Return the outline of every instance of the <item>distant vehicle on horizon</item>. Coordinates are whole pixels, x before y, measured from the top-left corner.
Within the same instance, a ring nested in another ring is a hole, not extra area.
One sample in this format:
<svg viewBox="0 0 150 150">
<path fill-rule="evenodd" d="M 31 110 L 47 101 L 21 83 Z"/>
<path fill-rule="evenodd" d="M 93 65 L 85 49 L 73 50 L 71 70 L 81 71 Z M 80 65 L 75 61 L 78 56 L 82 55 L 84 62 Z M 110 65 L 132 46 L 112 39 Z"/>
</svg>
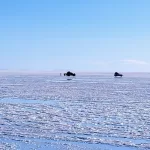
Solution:
<svg viewBox="0 0 150 150">
<path fill-rule="evenodd" d="M 115 72 L 114 75 L 114 77 L 122 77 L 124 75 L 117 72 Z"/>
<path fill-rule="evenodd" d="M 64 76 L 76 76 L 76 74 L 69 71 L 66 73 L 64 73 Z"/>
</svg>

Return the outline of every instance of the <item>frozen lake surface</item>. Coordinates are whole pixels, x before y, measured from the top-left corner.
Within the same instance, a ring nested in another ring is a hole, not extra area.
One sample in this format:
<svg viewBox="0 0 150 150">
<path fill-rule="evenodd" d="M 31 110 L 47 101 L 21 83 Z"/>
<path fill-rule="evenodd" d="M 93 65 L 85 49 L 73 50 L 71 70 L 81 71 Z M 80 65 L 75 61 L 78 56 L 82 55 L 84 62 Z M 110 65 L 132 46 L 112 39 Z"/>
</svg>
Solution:
<svg viewBox="0 0 150 150">
<path fill-rule="evenodd" d="M 68 80 L 64 77 L 45 75 L 0 75 L 0 149 L 13 150 L 33 149 L 42 150 L 50 149 L 53 150 L 62 150 L 111 150 L 109 149 L 117 150 L 122 149 L 120 150 L 150 149 L 150 74 L 134 75 L 130 74 L 125 76 L 122 78 L 115 78 L 110 74 L 104 75 L 78 76 L 72 80 Z"/>
</svg>

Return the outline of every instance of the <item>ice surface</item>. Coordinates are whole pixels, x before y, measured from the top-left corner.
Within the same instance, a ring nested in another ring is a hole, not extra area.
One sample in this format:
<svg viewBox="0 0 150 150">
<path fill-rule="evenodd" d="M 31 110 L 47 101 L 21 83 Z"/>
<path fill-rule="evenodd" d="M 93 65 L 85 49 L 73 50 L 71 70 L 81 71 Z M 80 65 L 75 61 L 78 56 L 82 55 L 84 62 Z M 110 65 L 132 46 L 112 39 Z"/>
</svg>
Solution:
<svg viewBox="0 0 150 150">
<path fill-rule="evenodd" d="M 16 141 L 24 139 L 34 142 L 34 139 L 40 139 L 56 141 L 62 141 L 80 143 L 86 143 L 95 145 L 99 145 L 105 149 L 102 145 L 107 145 L 106 149 L 114 149 L 108 145 L 117 146 L 126 149 L 134 148 L 143 149 L 150 149 L 150 82 L 150 78 L 138 77 L 125 77 L 117 79 L 110 76 L 80 76 L 68 81 L 65 77 L 47 76 L 13 76 L 0 76 L 0 140 L 0 149 L 15 149 L 17 145 Z M 86 147 L 82 145 L 77 148 L 76 146 L 81 144 L 74 145 L 71 144 L 68 149 L 72 149 L 76 147 L 75 149 L 81 149 Z M 52 142 L 48 145 L 52 146 Z M 49 143 L 44 141 L 43 141 L 43 143 Z M 11 138 L 11 141 L 7 140 Z M 67 149 L 67 145 L 66 147 L 63 149 Z M 40 147 L 36 147 L 37 150 Z"/>
</svg>

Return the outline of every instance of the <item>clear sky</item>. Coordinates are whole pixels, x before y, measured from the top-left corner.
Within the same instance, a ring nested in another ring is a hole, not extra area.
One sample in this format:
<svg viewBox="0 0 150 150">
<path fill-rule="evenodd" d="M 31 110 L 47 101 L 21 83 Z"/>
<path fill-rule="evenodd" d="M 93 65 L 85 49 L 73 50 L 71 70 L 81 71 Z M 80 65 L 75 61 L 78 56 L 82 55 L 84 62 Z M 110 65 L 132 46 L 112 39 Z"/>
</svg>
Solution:
<svg viewBox="0 0 150 150">
<path fill-rule="evenodd" d="M 106 72 L 117 71 L 132 71 L 130 72 L 139 71 L 150 71 L 150 0 L 52 0 L 6 0 L 0 2 L 0 70 L 6 69 L 7 70 L 36 70 L 47 71 L 64 69 L 68 70 L 87 71 L 102 71 Z"/>
</svg>

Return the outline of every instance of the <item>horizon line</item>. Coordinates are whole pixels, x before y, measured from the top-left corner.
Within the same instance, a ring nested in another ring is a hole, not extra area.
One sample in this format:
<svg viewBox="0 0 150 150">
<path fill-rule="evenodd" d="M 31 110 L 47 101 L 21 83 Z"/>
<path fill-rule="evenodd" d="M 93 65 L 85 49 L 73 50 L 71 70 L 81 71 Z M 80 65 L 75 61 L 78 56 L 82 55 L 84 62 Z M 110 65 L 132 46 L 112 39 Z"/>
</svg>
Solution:
<svg viewBox="0 0 150 150">
<path fill-rule="evenodd" d="M 0 74 L 60 74 L 60 73 L 62 74 L 68 71 L 69 71 L 69 70 L 66 71 L 65 69 L 63 70 L 58 71 L 60 70 L 7 70 L 3 69 L 1 70 L 0 68 Z M 72 72 L 80 74 L 105 74 L 105 73 L 107 74 L 116 72 L 117 71 L 77 71 L 73 70 L 73 71 L 70 72 Z M 135 74 L 140 73 L 150 73 L 150 72 L 138 71 L 130 72 L 132 71 L 119 71 L 117 72 L 123 73 L 128 73 L 132 74 L 130 73 L 134 74 L 137 73 Z"/>
</svg>

